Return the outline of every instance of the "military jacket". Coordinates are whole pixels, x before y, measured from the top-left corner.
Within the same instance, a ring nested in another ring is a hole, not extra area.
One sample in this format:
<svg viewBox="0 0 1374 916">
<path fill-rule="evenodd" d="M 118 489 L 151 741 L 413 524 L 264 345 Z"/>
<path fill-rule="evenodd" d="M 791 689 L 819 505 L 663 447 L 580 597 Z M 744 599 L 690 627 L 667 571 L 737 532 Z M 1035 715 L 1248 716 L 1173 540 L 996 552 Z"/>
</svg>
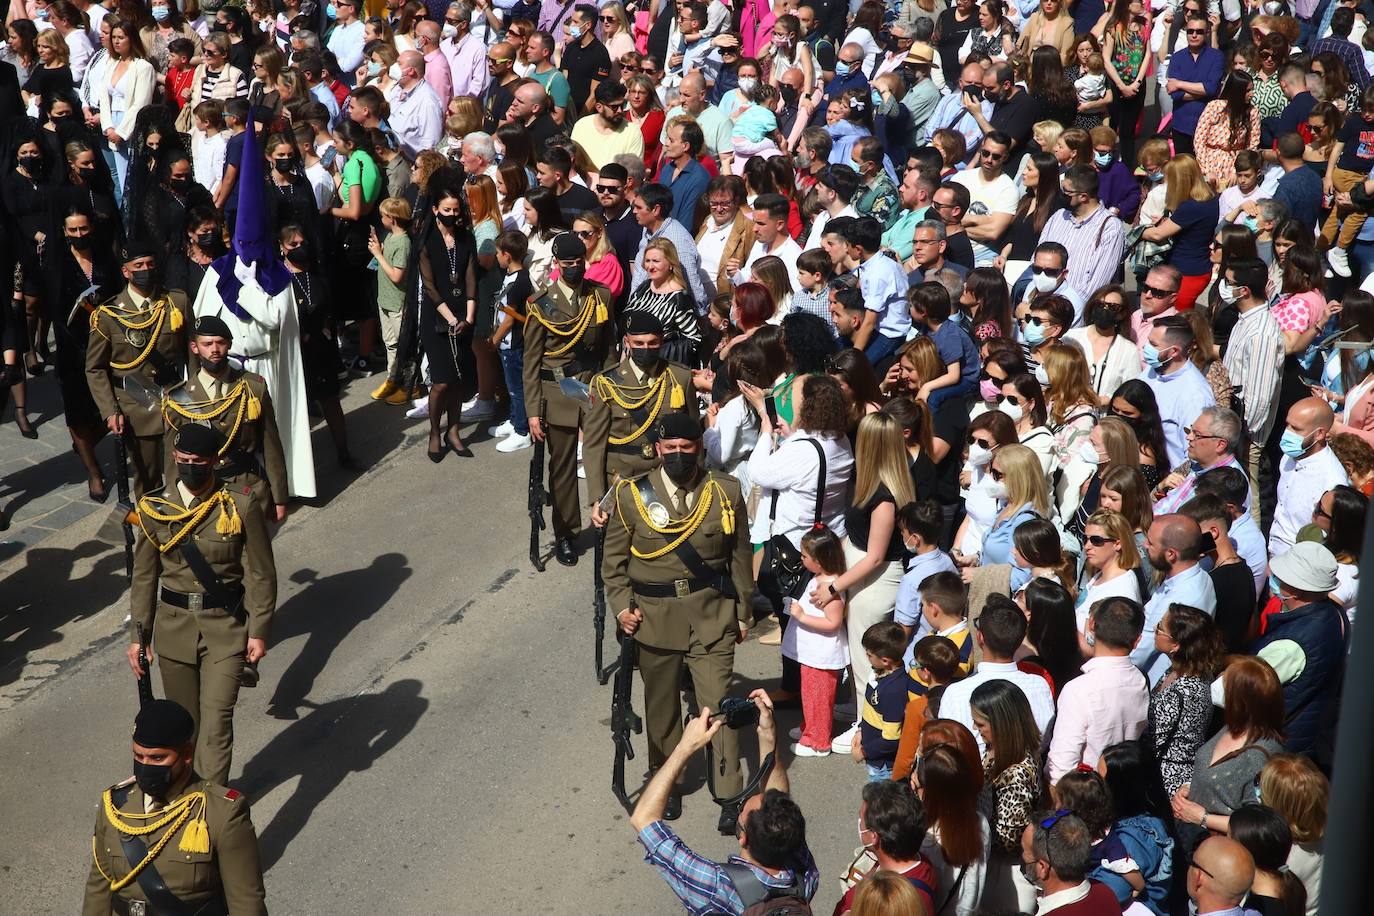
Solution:
<svg viewBox="0 0 1374 916">
<path fill-rule="evenodd" d="M 627 359 L 594 377 L 590 384 L 590 400 L 583 423 L 584 465 L 587 473 L 588 491 L 593 499 L 599 499 L 609 488 L 616 473 L 623 479 L 648 473 L 658 462 L 654 447 L 656 422 L 667 414 L 685 412 L 696 418 L 699 413 L 690 370 L 677 364 L 664 362 L 645 371 L 642 383 L 635 377 L 631 362 Z M 650 399 L 641 407 L 629 410 L 622 402 L 634 403 L 646 397 Z M 653 392 L 653 386 L 665 375 L 669 376 L 658 395 Z"/>
<path fill-rule="evenodd" d="M 606 287 L 584 281 L 577 294 L 560 282 L 549 287 L 530 301 L 524 336 L 524 388 L 528 415 L 561 426 L 577 426 L 583 405 L 560 391 L 559 380 L 564 377 L 574 377 L 585 382 L 607 365 L 614 331 L 611 316 L 612 297 Z"/>
<path fill-rule="evenodd" d="M 162 436 L 163 421 L 156 397 L 150 405 L 141 403 L 124 390 L 123 378 L 133 374 L 144 388 L 154 392 L 184 378 L 188 355 L 188 336 L 194 320 L 185 294 L 180 291 L 165 292 L 137 306 L 127 287 L 111 300 L 96 308 L 91 317 L 91 331 L 86 353 L 86 371 L 89 388 L 102 417 L 108 418 L 118 412 L 124 414 L 135 435 L 141 437 Z M 153 301 L 166 302 L 160 319 L 150 305 Z"/>
</svg>

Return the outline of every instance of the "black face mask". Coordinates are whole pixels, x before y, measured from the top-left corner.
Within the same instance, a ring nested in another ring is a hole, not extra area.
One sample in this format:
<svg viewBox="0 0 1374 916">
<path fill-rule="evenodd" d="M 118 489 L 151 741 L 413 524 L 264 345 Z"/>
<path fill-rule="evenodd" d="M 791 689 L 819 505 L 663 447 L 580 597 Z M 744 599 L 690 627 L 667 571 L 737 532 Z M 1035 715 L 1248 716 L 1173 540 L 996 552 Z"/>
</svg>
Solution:
<svg viewBox="0 0 1374 916">
<path fill-rule="evenodd" d="M 312 263 L 309 251 L 303 246 L 289 250 L 286 255 L 286 259 L 293 265 L 302 270 L 308 270 Z"/>
<path fill-rule="evenodd" d="M 780 88 L 780 92 L 785 106 L 790 109 L 796 107 L 799 101 L 799 93 L 795 88 L 784 83 Z"/>
<path fill-rule="evenodd" d="M 449 213 L 439 213 L 435 215 L 438 222 L 445 226 L 451 228 L 457 225 L 459 220 L 459 214 Z"/>
<path fill-rule="evenodd" d="M 165 800 L 174 780 L 172 765 L 161 765 L 141 763 L 136 760 L 133 765 L 133 773 L 139 787 L 146 795 L 159 800 Z"/>
<path fill-rule="evenodd" d="M 585 275 L 585 267 L 577 267 L 575 268 L 560 268 L 560 274 L 563 281 L 570 286 L 576 286 L 581 283 Z"/>
<path fill-rule="evenodd" d="M 660 359 L 662 347 L 642 347 L 640 348 L 629 348 L 628 353 L 629 357 L 633 363 L 642 368 L 654 365 Z"/>
<path fill-rule="evenodd" d="M 206 464 L 193 464 L 182 462 L 176 462 L 178 477 L 191 491 L 198 491 L 209 482 L 213 473 L 211 466 Z"/>
<path fill-rule="evenodd" d="M 134 270 L 130 279 L 133 285 L 143 292 L 148 293 L 152 292 L 158 281 L 158 274 L 156 269 L 148 269 Z"/>
<path fill-rule="evenodd" d="M 695 453 L 681 452 L 671 452 L 662 455 L 662 467 L 667 477 L 673 482 L 681 486 L 690 482 L 695 475 L 698 468 L 698 457 Z"/>
<path fill-rule="evenodd" d="M 196 244 L 201 248 L 205 250 L 218 250 L 222 245 L 220 234 L 215 230 L 198 233 L 195 237 Z"/>
<path fill-rule="evenodd" d="M 89 249 L 93 243 L 92 235 L 88 234 L 81 236 L 69 236 L 68 240 L 71 246 L 79 251 L 84 251 Z"/>
<path fill-rule="evenodd" d="M 218 376 L 223 373 L 228 364 L 228 358 L 226 356 L 217 360 L 213 360 L 204 357 L 200 358 L 201 367 L 211 375 Z"/>
<path fill-rule="evenodd" d="M 26 155 L 18 158 L 18 164 L 31 174 L 35 174 L 41 171 L 43 161 L 41 156 Z"/>
<path fill-rule="evenodd" d="M 293 157 L 273 159 L 275 169 L 280 173 L 286 174 L 290 173 L 294 170 L 296 163 Z"/>
<path fill-rule="evenodd" d="M 1116 311 L 1112 309 L 1101 307 L 1096 307 L 1092 313 L 1092 321 L 1095 327 L 1099 330 L 1106 331 L 1116 327 L 1118 320 L 1118 315 Z"/>
<path fill-rule="evenodd" d="M 183 178 L 169 177 L 166 182 L 168 187 L 173 193 L 184 194 L 188 189 L 190 182 L 188 178 Z"/>
</svg>

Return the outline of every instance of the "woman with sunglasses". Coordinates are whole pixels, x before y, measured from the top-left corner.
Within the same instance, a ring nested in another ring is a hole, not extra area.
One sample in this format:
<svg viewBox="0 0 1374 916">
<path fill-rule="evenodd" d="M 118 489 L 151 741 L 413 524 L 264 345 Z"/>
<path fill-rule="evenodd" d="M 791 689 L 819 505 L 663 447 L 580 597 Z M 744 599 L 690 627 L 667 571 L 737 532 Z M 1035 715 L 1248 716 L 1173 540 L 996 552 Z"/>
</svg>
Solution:
<svg viewBox="0 0 1374 916">
<path fill-rule="evenodd" d="M 1324 493 L 1313 509 L 1313 523 L 1325 533 L 1323 543 L 1337 559 L 1337 588 L 1329 594 L 1330 599 L 1345 608 L 1348 619 L 1353 622 L 1359 582 L 1359 561 L 1363 550 L 1364 528 L 1369 499 L 1351 486 L 1339 485 Z"/>
<path fill-rule="evenodd" d="M 632 28 L 624 5 L 616 0 L 612 0 L 600 6 L 597 15 L 597 25 L 598 37 L 606 49 L 612 64 L 611 79 L 617 80 L 621 78 L 620 60 L 625 55 L 635 51 Z"/>
<path fill-rule="evenodd" d="M 971 566 L 1012 565 L 1013 534 L 1021 524 L 1036 518 L 1049 518 L 1051 507 L 1044 473 L 1037 455 L 1024 445 L 1014 444 L 1001 447 L 993 455 L 989 470 L 990 483 L 987 488 L 990 496 L 998 500 L 1001 507 L 978 552 L 968 555 L 956 550 L 953 557 L 958 564 L 964 567 L 964 579 L 969 582 L 972 577 Z"/>
<path fill-rule="evenodd" d="M 1071 329 L 1065 333 L 1064 339 L 1078 346 L 1087 357 L 1092 387 L 1101 405 L 1105 407 L 1110 401 L 1112 395 L 1123 382 L 1139 376 L 1140 362 L 1137 347 L 1122 332 L 1123 320 L 1129 311 L 1127 295 L 1123 287 L 1115 283 L 1098 289 L 1092 296 L 1084 308 L 1085 326 Z"/>
<path fill-rule="evenodd" d="M 1123 597 L 1139 603 L 1141 599 L 1141 586 L 1136 572 L 1141 566 L 1140 554 L 1136 547 L 1131 523 L 1121 513 L 1107 509 L 1099 509 L 1088 520 L 1084 530 L 1085 588 L 1080 592 L 1077 604 L 1077 625 L 1080 635 L 1086 633 L 1086 624 L 1090 611 L 1098 602 L 1110 597 Z M 1091 648 L 1084 643 L 1084 656 L 1091 655 Z"/>
<path fill-rule="evenodd" d="M 1257 45 L 1256 60 L 1257 66 L 1253 69 L 1252 100 L 1262 119 L 1280 116 L 1288 101 L 1282 90 L 1278 77 L 1279 72 L 1289 59 L 1288 43 L 1279 33 L 1271 33 L 1262 37 Z"/>
<path fill-rule="evenodd" d="M 244 72 L 228 63 L 229 39 L 223 32 L 212 32 L 203 42 L 201 49 L 201 63 L 195 68 L 191 86 L 191 95 L 183 107 L 179 121 L 189 128 L 194 110 L 205 99 L 226 100 L 247 95 L 247 83 Z M 102 21 L 102 33 L 107 26 Z M 193 147 L 197 146 L 193 139 Z"/>
<path fill-rule="evenodd" d="M 1000 447 L 1018 443 L 1014 425 L 1007 416 L 999 411 L 991 411 L 972 420 L 969 427 L 967 451 L 959 478 L 960 494 L 965 514 L 955 534 L 953 542 L 955 555 L 975 556 L 981 551 L 984 539 L 996 521 L 1000 506 L 991 484 L 990 466 L 994 454 Z"/>
<path fill-rule="evenodd" d="M 998 410 L 1006 414 L 1015 423 L 1020 443 L 1032 451 L 1038 458 L 1044 475 L 1048 476 L 1055 465 L 1056 455 L 1054 435 L 1047 426 L 1048 413 L 1042 388 L 1031 374 L 1022 374 L 1009 378 L 1002 386 L 998 399 Z"/>
<path fill-rule="evenodd" d="M 1003 338 L 995 338 L 985 342 L 980 349 L 982 364 L 979 376 L 979 399 L 970 410 L 970 418 L 975 419 L 987 413 L 996 411 L 1002 388 L 1010 378 L 1028 373 L 1018 344 Z"/>
<path fill-rule="evenodd" d="M 587 248 L 585 280 L 606 286 L 611 292 L 613 298 L 619 298 L 625 287 L 625 278 L 623 269 L 605 233 L 605 218 L 595 211 L 584 211 L 573 221 L 572 230 Z M 556 267 L 551 276 L 557 278 Z"/>
</svg>

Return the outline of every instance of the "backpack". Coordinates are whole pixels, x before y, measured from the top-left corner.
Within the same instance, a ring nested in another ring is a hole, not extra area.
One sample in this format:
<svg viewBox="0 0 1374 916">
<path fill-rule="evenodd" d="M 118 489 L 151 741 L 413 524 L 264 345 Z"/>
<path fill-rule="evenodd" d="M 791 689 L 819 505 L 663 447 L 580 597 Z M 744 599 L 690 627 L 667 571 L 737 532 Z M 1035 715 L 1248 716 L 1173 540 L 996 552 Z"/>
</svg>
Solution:
<svg viewBox="0 0 1374 916">
<path fill-rule="evenodd" d="M 803 898 L 802 877 L 794 871 L 793 883 L 787 887 L 777 888 L 764 885 L 747 865 L 736 863 L 727 863 L 722 866 L 730 878 L 744 905 L 742 916 L 761 916 L 768 914 L 775 916 L 812 916 L 813 912 L 807 901 Z"/>
</svg>

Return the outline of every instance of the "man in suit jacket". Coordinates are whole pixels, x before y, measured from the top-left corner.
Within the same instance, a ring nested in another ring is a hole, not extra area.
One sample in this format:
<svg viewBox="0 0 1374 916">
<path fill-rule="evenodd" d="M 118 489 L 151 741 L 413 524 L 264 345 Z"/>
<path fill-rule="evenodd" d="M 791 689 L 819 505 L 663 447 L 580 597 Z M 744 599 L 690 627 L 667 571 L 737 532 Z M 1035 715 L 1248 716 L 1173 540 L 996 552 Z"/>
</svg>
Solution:
<svg viewBox="0 0 1374 916">
<path fill-rule="evenodd" d="M 701 260 L 703 273 L 711 279 L 717 292 L 727 291 L 732 288 L 726 265 L 733 260 L 744 263 L 754 242 L 753 224 L 749 214 L 743 210 L 743 184 L 736 176 L 718 175 L 707 184 L 706 195 L 709 211 L 696 235 L 696 241 Z"/>
</svg>

